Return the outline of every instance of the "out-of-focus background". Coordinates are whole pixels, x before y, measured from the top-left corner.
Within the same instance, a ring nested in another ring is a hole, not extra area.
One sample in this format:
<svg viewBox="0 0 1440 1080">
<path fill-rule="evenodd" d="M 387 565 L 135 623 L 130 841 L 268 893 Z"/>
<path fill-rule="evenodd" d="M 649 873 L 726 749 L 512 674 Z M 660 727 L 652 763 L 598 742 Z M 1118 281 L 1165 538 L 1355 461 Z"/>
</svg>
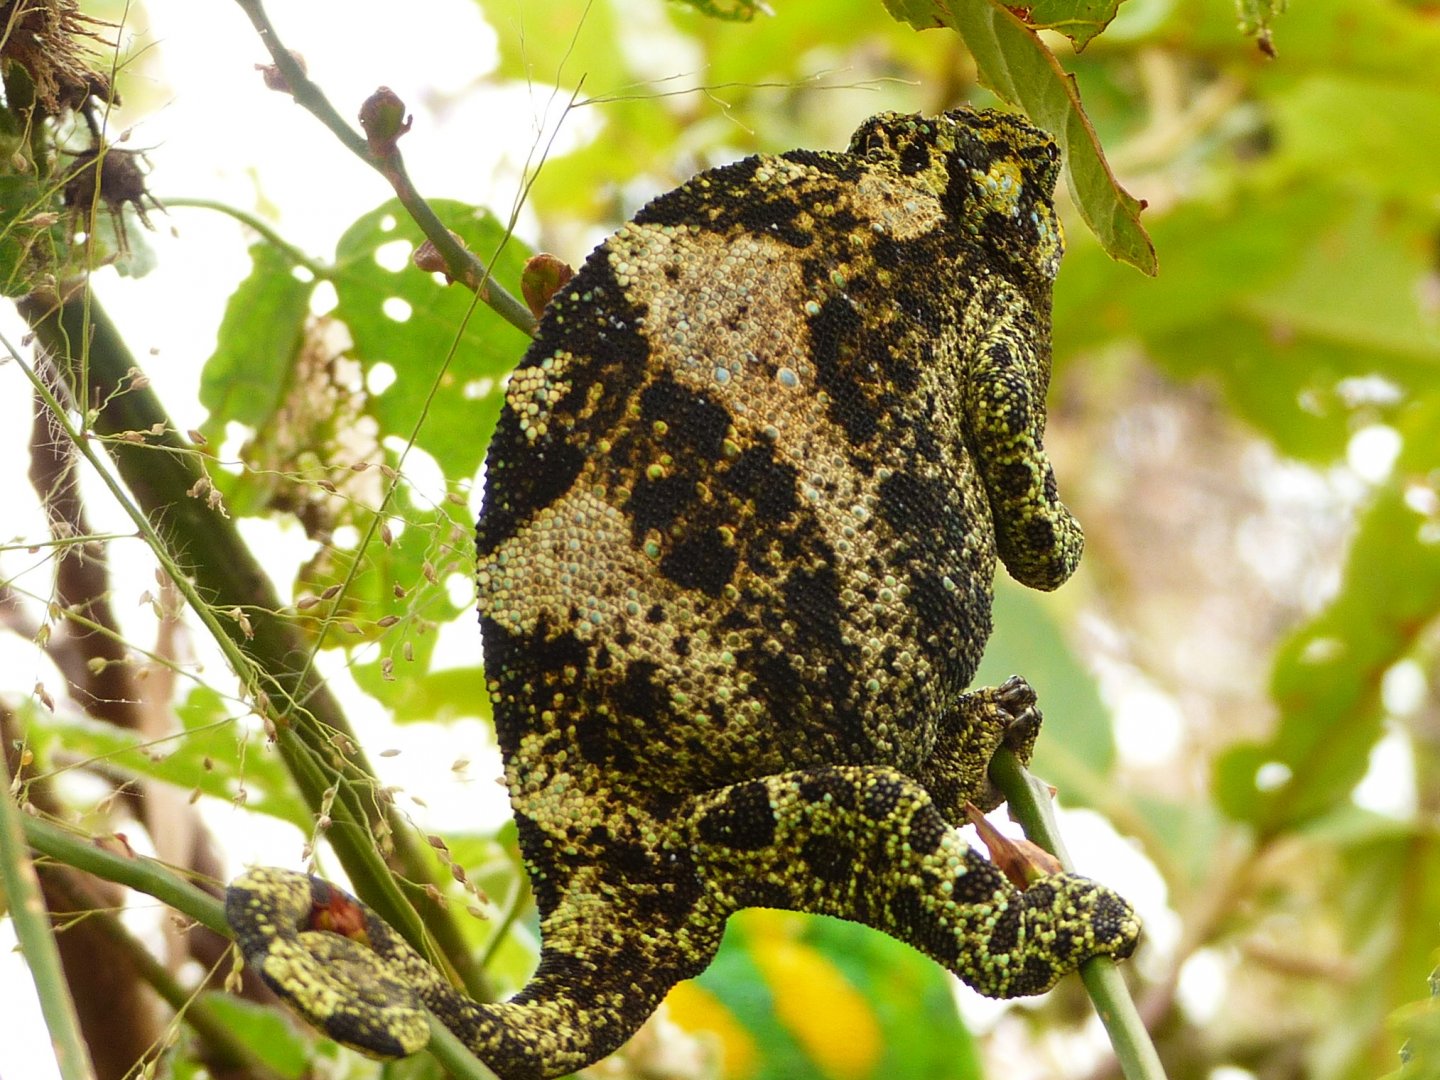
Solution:
<svg viewBox="0 0 1440 1080">
<path fill-rule="evenodd" d="M 1054 596 L 997 582 L 996 633 L 980 681 L 1027 675 L 1047 717 L 1034 769 L 1056 786 L 1080 867 L 1135 899 L 1148 934 L 1126 971 L 1172 1078 L 1373 1078 L 1430 1046 L 1425 1001 L 1440 935 L 1436 694 L 1440 549 L 1440 10 L 1425 0 L 1306 0 L 1275 20 L 1267 55 L 1226 0 L 1131 0 L 1080 56 L 1051 35 L 1121 184 L 1142 200 L 1161 269 L 1153 280 L 1106 257 L 1061 191 L 1069 249 L 1056 287 L 1049 451 L 1088 541 L 1081 572 Z M 275 610 L 218 609 L 221 619 L 280 620 L 300 636 L 378 770 L 362 797 L 447 840 L 453 923 L 498 993 L 520 985 L 534 960 L 533 909 L 518 866 L 480 672 L 468 541 L 487 434 L 524 336 L 408 262 L 417 236 L 380 178 L 256 71 L 266 52 L 233 0 L 84 4 L 120 27 L 118 55 L 93 42 L 122 102 L 107 114 L 107 139 L 143 173 L 150 230 L 123 204 L 123 240 L 102 208 L 92 297 L 180 432 L 200 433 L 215 498 L 279 591 Z M 702 169 L 760 151 L 840 147 L 868 114 L 992 104 L 956 34 L 896 23 L 876 0 L 781 0 L 751 23 L 726 23 L 662 0 L 417 0 L 407 3 L 273 3 L 277 31 L 348 120 L 378 85 L 394 88 L 415 118 L 401 145 L 416 185 L 484 259 L 511 290 L 529 251 L 547 250 L 574 264 L 650 197 Z M 300 866 L 316 839 L 324 873 L 342 871 L 211 633 L 163 586 L 131 516 L 32 403 L 31 383 L 15 360 L 1 364 L 0 707 L 12 769 L 24 752 L 26 809 L 222 880 L 253 861 Z M 596 1077 L 1110 1077 L 1106 1045 L 1075 982 L 1019 1007 L 984 1002 L 905 948 L 850 924 L 761 911 L 736 919 L 718 962 Z M 107 945 L 81 944 L 71 986 L 102 1018 L 91 1050 L 113 1077 L 145 1049 L 175 1076 L 198 1076 L 205 1052 L 134 965 L 135 949 L 154 950 L 188 993 L 205 969 L 154 901 L 117 892 L 73 905 L 120 916 Z M 18 83 L 7 69 L 0 235 L 7 296 L 41 283 L 25 243 L 86 231 L 84 217 L 35 225 L 93 133 L 73 114 L 54 133 L 66 151 L 50 181 L 22 167 L 34 134 L 17 122 Z M 23 956 L 0 956 L 0 1073 L 11 1080 L 56 1075 Z M 318 1053 L 330 1075 L 376 1075 L 374 1066 L 220 994 L 205 1000 L 284 1077 Z M 28 362 L 30 326 L 5 302 L 0 331 Z M 155 521 L 180 552 L 200 552 L 179 516 Z M 100 923 L 82 914 L 61 922 L 63 943 Z"/>
</svg>

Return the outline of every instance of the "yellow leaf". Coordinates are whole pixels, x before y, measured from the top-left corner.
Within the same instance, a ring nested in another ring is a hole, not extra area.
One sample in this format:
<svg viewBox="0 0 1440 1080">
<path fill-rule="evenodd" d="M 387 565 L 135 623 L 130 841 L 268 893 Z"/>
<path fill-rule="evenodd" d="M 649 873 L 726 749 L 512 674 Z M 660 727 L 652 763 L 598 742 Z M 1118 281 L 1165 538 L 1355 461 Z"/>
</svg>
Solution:
<svg viewBox="0 0 1440 1080">
<path fill-rule="evenodd" d="M 722 1058 L 722 1075 L 725 1080 L 745 1080 L 755 1074 L 759 1063 L 759 1052 L 754 1040 L 725 1005 L 714 995 L 693 981 L 685 981 L 675 985 L 666 998 L 670 1019 L 680 1027 L 693 1034 L 710 1034 L 719 1042 Z"/>
<path fill-rule="evenodd" d="M 755 935 L 751 949 L 752 959 L 771 988 L 778 1017 L 828 1080 L 860 1080 L 871 1075 L 879 1060 L 882 1048 L 880 1025 L 865 998 L 827 958 L 813 948 L 783 933 L 772 936 Z"/>
</svg>

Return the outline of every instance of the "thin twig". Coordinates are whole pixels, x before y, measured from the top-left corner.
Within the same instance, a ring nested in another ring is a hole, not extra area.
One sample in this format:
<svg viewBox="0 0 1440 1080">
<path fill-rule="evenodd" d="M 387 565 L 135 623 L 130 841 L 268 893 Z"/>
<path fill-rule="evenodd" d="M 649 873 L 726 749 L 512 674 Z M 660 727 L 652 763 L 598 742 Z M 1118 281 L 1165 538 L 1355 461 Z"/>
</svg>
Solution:
<svg viewBox="0 0 1440 1080">
<path fill-rule="evenodd" d="M 282 238 L 274 228 L 257 216 L 222 202 L 199 198 L 167 196 L 163 201 L 167 209 L 188 208 L 211 210 L 231 217 L 257 233 L 260 237 L 286 256 L 292 263 L 303 268 L 319 279 L 329 278 L 333 272 L 332 268 L 309 256 L 292 244 Z"/>
<path fill-rule="evenodd" d="M 377 145 L 355 130 L 340 115 L 317 84 L 313 82 L 280 39 L 259 0 L 236 0 L 261 38 L 295 101 L 322 122 L 350 151 L 385 177 L 402 203 L 440 255 L 449 276 L 473 290 L 479 299 L 527 335 L 534 336 L 537 322 L 528 307 L 492 279 L 489 268 L 459 242 L 441 222 L 426 200 L 415 190 L 392 139 L 388 145 Z"/>
<path fill-rule="evenodd" d="M 23 833 L 18 851 L 23 855 L 25 843 L 40 854 L 103 879 L 119 883 L 151 896 L 196 922 L 230 936 L 222 902 L 179 876 L 171 869 L 158 861 L 131 853 L 120 855 L 88 837 L 39 818 L 24 816 L 21 822 Z M 467 1080 L 493 1080 L 493 1075 L 431 1014 L 432 1039 L 429 1049 L 450 1071 L 451 1075 Z M 7 856 L 6 865 L 16 865 Z"/>
<path fill-rule="evenodd" d="M 250 1047 L 221 1020 L 208 999 L 195 990 L 185 987 L 124 925 L 113 913 L 103 908 L 81 879 L 73 876 L 55 875 L 55 886 L 75 913 L 74 918 L 82 918 L 95 927 L 126 956 L 136 972 L 207 1045 L 207 1052 L 202 1055 L 213 1068 L 243 1071 L 248 1080 L 281 1080 L 280 1075 L 263 1062 Z"/>
<path fill-rule="evenodd" d="M 1164 1069 L 1120 973 L 1110 957 L 1097 956 L 1085 961 L 1080 967 L 1080 975 L 1105 1028 L 1127 1080 L 1165 1080 Z M 1011 811 L 1030 840 L 1054 854 L 1067 871 L 1074 872 L 1074 863 L 1064 846 L 1055 818 L 1048 787 L 1025 770 L 1010 750 L 1001 749 L 990 764 L 990 777 L 1005 795 Z"/>
</svg>

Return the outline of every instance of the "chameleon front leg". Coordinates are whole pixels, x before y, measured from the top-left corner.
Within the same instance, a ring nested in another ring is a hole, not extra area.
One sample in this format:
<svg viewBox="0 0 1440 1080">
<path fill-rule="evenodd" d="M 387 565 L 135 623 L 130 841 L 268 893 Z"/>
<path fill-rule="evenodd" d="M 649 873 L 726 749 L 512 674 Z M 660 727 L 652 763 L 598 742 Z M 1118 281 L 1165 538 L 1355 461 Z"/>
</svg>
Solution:
<svg viewBox="0 0 1440 1080">
<path fill-rule="evenodd" d="M 1082 555 L 1084 540 L 1080 525 L 1060 500 L 1053 469 L 1043 445 L 1051 357 L 1048 308 L 1038 309 L 1008 285 L 976 296 L 969 318 L 982 321 L 986 329 L 975 328 L 976 347 L 968 362 L 964 416 L 968 419 L 967 436 L 986 490 L 996 534 L 996 551 L 1011 575 L 1022 584 L 1041 590 L 1054 590 L 1072 574 Z"/>
<path fill-rule="evenodd" d="M 856 920 L 903 940 L 935 959 L 981 993 L 994 997 L 1013 997 L 1041 993 L 1093 954 L 1129 955 L 1140 928 L 1128 904 L 1106 887 L 1072 874 L 1049 875 L 1020 892 L 944 820 L 921 785 L 891 768 L 875 766 L 840 766 L 774 775 L 710 792 L 695 800 L 691 841 L 698 872 L 713 896 L 732 909 L 754 906 L 792 909 Z"/>
</svg>

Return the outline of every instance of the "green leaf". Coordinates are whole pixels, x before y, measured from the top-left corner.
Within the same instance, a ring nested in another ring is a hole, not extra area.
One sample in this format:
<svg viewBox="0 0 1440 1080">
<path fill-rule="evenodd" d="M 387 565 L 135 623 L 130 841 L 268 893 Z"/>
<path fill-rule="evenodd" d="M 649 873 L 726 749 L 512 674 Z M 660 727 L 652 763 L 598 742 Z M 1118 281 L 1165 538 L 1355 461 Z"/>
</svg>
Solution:
<svg viewBox="0 0 1440 1080">
<path fill-rule="evenodd" d="M 1272 22 L 1285 11 L 1287 0 L 1235 0 L 1241 32 L 1249 36 L 1255 37 L 1265 44 L 1267 53 Z"/>
<path fill-rule="evenodd" d="M 260 430 L 269 424 L 289 388 L 296 353 L 300 347 L 315 283 L 296 279 L 291 260 L 276 247 L 264 242 L 251 246 L 252 271 L 230 296 L 217 336 L 216 349 L 202 369 L 199 397 L 210 413 L 200 431 L 213 442 L 223 437 L 226 423 L 234 421 Z"/>
<path fill-rule="evenodd" d="M 947 25 L 959 33 L 975 59 L 983 82 L 1002 99 L 1023 108 L 1033 121 L 1053 134 L 1065 154 L 1068 183 L 1081 215 L 1109 255 L 1152 275 L 1159 270 L 1155 250 L 1138 217 L 1144 205 L 1122 189 L 1108 165 L 1095 133 L 1082 108 L 1075 83 L 1036 34 L 1006 6 L 994 0 L 884 0 L 892 15 L 921 29 Z"/>
<path fill-rule="evenodd" d="M 1374 1077 L 1398 1062 L 1401 1042 L 1385 1023 L 1399 1007 L 1423 993 L 1435 970 L 1440 921 L 1440 849 L 1432 830 L 1425 826 L 1396 828 L 1392 821 L 1369 838 L 1339 847 L 1332 894 L 1333 911 L 1343 931 L 1343 956 L 1362 963 L 1365 976 L 1347 984 L 1344 995 L 1345 1023 L 1341 1029 L 1314 1040 L 1308 1049 L 1307 1077 Z M 1413 1063 L 1427 1062 L 1432 1069 L 1401 1072 L 1406 1080 L 1435 1077 L 1435 1032 L 1422 1021 L 1411 1028 Z"/>
<path fill-rule="evenodd" d="M 1151 360 L 1175 377 L 1218 382 L 1235 410 L 1289 455 L 1327 464 L 1341 458 L 1356 424 L 1388 418 L 1408 396 L 1424 396 L 1440 388 L 1440 332 L 1426 306 L 1428 220 L 1424 214 L 1379 205 L 1368 195 L 1355 198 L 1328 183 L 1271 192 L 1247 188 L 1225 204 L 1187 206 L 1156 223 L 1156 238 L 1170 256 L 1163 277 L 1147 281 L 1121 271 L 1090 244 L 1078 243 L 1068 256 L 1054 294 L 1055 362 L 1058 371 L 1084 351 L 1118 339 L 1139 338 Z M 1375 377 L 1395 390 L 1390 395 L 1356 394 L 1350 381 Z"/>
<path fill-rule="evenodd" d="M 768 14 L 774 14 L 764 0 L 678 0 L 682 3 L 693 8 L 710 17 L 728 21 L 750 22 L 757 12 Z"/>
<path fill-rule="evenodd" d="M 386 518 L 403 528 L 391 542 L 373 541 L 362 551 L 327 547 L 301 571 L 296 590 L 317 596 L 340 584 L 348 587 L 333 600 L 334 608 L 311 608 L 304 616 L 312 632 L 318 631 L 321 613 L 333 614 L 329 644 L 349 647 L 378 642 L 378 652 L 368 652 L 351 668 L 359 684 L 394 712 L 395 721 L 442 719 L 448 715 L 488 715 L 482 680 L 473 674 L 426 674 L 436 642 L 436 626 L 454 620 L 470 603 L 473 573 L 473 527 L 465 501 L 454 486 L 455 499 L 430 508 L 413 504 L 414 491 L 402 480 Z M 339 520 L 362 530 L 369 527 L 372 513 L 353 504 Z M 458 575 L 464 580 L 464 601 L 452 600 L 450 579 Z M 357 556 L 363 561 L 352 579 L 350 565 Z M 481 691 L 467 701 L 463 694 Z M 479 655 L 478 631 L 475 652 Z"/>
<path fill-rule="evenodd" d="M 733 917 L 718 956 L 692 987 L 683 984 L 672 994 L 671 1013 L 683 1027 L 716 1031 L 726 1051 L 725 1075 L 757 1080 L 790 1080 L 794 1077 L 831 1077 L 837 1080 L 883 1080 L 890 1077 L 925 1077 L 929 1080 L 975 1080 L 982 1075 L 973 1042 L 960 1021 L 950 989 L 950 978 L 937 963 L 895 940 L 859 924 L 790 913 L 750 910 Z"/>
<path fill-rule="evenodd" d="M 1426 999 L 1413 1002 L 1402 1007 L 1391 1016 L 1389 1025 L 1403 1040 L 1398 1057 L 1404 1062 L 1400 1070 L 1386 1075 L 1385 1080 L 1431 1080 L 1440 1074 L 1440 1009 L 1432 996 Z M 1432 972 L 1430 980 L 1433 985 L 1437 980 L 1436 974 Z"/>
<path fill-rule="evenodd" d="M 1023 21 L 1034 30 L 1054 30 L 1072 40 L 1078 52 L 1082 50 L 1092 39 L 1102 33 L 1113 19 L 1122 0 L 1038 0 L 1029 6 Z"/>
<path fill-rule="evenodd" d="M 209 1010 L 237 1036 L 237 1040 L 255 1054 L 260 1061 L 280 1076 L 294 1080 L 307 1075 L 313 1055 L 311 1041 L 300 1034 L 278 1009 L 259 1005 L 229 993 L 205 992 L 202 999 Z"/>
<path fill-rule="evenodd" d="M 382 440 L 391 435 L 413 442 L 431 455 L 449 480 L 469 480 L 479 467 L 503 398 L 502 379 L 517 363 L 529 342 L 525 335 L 478 301 L 464 287 L 444 284 L 410 265 L 410 254 L 425 238 L 395 199 L 359 219 L 338 241 L 333 280 L 338 299 L 334 314 L 348 326 L 368 386 L 379 365 L 386 365 L 395 376 L 392 385 L 371 393 L 365 410 L 378 421 Z M 436 200 L 431 204 L 441 221 L 490 267 L 493 277 L 508 288 L 514 288 L 531 253 L 486 211 L 453 200 Z M 382 246 L 392 249 L 394 270 L 382 266 L 375 255 Z"/>
<path fill-rule="evenodd" d="M 360 687 L 391 708 L 396 723 L 423 721 L 443 723 L 464 716 L 473 716 L 487 720 L 491 718 L 491 708 L 483 668 L 476 666 L 428 671 L 419 658 L 403 663 L 397 659 L 388 673 L 394 677 L 389 679 L 378 662 L 357 664 L 351 669 Z M 477 627 L 474 637 L 476 657 L 480 656 L 480 639 Z M 393 656 L 393 648 L 386 651 Z"/>
<path fill-rule="evenodd" d="M 1440 144 L 1440 87 L 1397 83 L 1392 75 L 1382 78 L 1327 71 L 1297 81 L 1274 95 L 1273 103 L 1276 150 L 1270 168 L 1290 178 L 1300 174 L 1325 177 L 1361 192 L 1407 201 L 1422 211 L 1433 213 L 1436 185 L 1434 148 Z"/>
<path fill-rule="evenodd" d="M 81 716 L 47 714 L 28 726 L 29 737 L 39 752 L 63 745 L 67 756 L 96 761 L 113 773 L 154 779 L 230 802 L 244 790 L 246 807 L 289 822 L 307 834 L 313 825 L 308 809 L 294 791 L 293 784 L 277 755 L 269 754 L 254 744 L 242 755 L 237 717 L 233 705 L 207 686 L 195 686 L 175 710 L 182 730 L 169 737 L 150 738 Z"/>
<path fill-rule="evenodd" d="M 1346 564 L 1342 590 L 1326 610 L 1281 646 L 1272 669 L 1271 692 L 1281 715 L 1274 736 L 1263 742 L 1238 744 L 1217 761 L 1213 786 L 1222 809 L 1233 818 L 1251 823 L 1265 836 L 1291 829 L 1343 803 L 1367 770 L 1370 751 L 1381 732 L 1385 714 L 1380 696 L 1381 679 L 1394 664 L 1407 657 L 1440 615 L 1440 526 L 1422 507 L 1435 499 L 1440 452 L 1440 408 L 1434 400 L 1408 409 L 1401 428 L 1406 442 L 1393 479 L 1380 489 L 1363 517 Z"/>
</svg>

